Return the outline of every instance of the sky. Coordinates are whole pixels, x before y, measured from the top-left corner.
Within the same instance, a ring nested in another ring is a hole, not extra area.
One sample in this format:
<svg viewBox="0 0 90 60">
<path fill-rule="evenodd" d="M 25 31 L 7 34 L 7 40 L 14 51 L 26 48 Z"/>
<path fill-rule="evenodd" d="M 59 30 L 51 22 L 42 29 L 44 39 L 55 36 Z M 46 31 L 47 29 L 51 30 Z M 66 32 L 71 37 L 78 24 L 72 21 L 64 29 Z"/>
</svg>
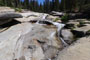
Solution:
<svg viewBox="0 0 90 60">
<path fill-rule="evenodd" d="M 38 0 L 39 5 L 41 2 L 43 5 L 44 0 Z M 23 1 L 25 0 L 21 0 Z M 52 1 L 53 0 L 51 0 L 51 1 Z"/>
<path fill-rule="evenodd" d="M 44 0 L 38 0 L 39 4 L 44 2 Z"/>
<path fill-rule="evenodd" d="M 38 0 L 39 5 L 41 2 L 43 5 L 44 0 Z M 25 0 L 20 0 L 23 1 Z"/>
<path fill-rule="evenodd" d="M 39 4 L 42 3 L 43 5 L 44 0 L 38 0 Z M 51 1 L 53 0 L 49 0 Z M 58 0 L 60 1 L 62 0 Z"/>
</svg>

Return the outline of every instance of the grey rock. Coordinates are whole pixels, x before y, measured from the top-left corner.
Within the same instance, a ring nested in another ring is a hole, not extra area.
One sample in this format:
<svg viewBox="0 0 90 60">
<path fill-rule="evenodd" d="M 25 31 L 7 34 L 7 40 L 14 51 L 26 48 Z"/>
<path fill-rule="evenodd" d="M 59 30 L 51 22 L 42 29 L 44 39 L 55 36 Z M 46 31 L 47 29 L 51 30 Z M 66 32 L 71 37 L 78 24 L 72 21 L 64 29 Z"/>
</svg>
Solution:
<svg viewBox="0 0 90 60">
<path fill-rule="evenodd" d="M 78 38 L 77 42 L 66 48 L 59 52 L 59 54 L 57 58 L 57 60 L 89 60 L 90 58 L 90 53 L 89 55 L 90 49 L 90 44 L 89 40 L 90 42 L 90 37 L 84 37 L 79 39 Z"/>
<path fill-rule="evenodd" d="M 6 19 L 2 20 L 1 18 L 0 23 L 0 25 L 2 25 L 11 21 L 13 20 L 11 19 Z"/>
<path fill-rule="evenodd" d="M 72 43 L 70 42 L 74 41 L 74 36 L 72 32 L 68 29 L 62 29 L 61 31 L 61 35 L 64 40 L 68 43 Z"/>
<path fill-rule="evenodd" d="M 14 12 L 13 13 L 5 12 L 4 13 L 0 13 L 0 20 L 8 19 L 17 18 L 22 18 L 22 15 L 18 14 Z"/>
<path fill-rule="evenodd" d="M 23 23 L 19 24 L 12 26 L 8 29 L 7 30 L 2 32 L 1 34 L 0 32 L 0 43 L 1 41 L 0 46 L 0 59 L 3 60 L 44 60 L 48 58 L 50 59 L 56 55 L 58 50 L 58 49 L 62 49 L 62 44 L 60 40 L 59 41 L 55 35 L 56 29 L 57 28 L 53 28 L 47 25 L 32 24 L 28 23 Z M 48 56 L 47 54 L 50 52 L 50 53 Z M 53 53 L 50 51 L 54 51 Z M 52 48 L 53 47 L 55 48 Z"/>
<path fill-rule="evenodd" d="M 72 29 L 73 28 L 77 28 L 77 27 L 79 24 L 79 22 L 75 21 L 70 21 L 66 24 L 66 28 Z"/>
<path fill-rule="evenodd" d="M 52 11 L 51 14 L 55 16 L 64 16 L 65 14 L 66 13 L 60 12 Z"/>
<path fill-rule="evenodd" d="M 75 37 L 75 38 L 79 38 L 84 37 L 86 33 L 83 31 L 75 30 L 71 30 Z"/>
<path fill-rule="evenodd" d="M 50 47 L 52 46 L 48 47 L 48 48 L 44 53 L 46 58 L 48 59 L 48 58 L 52 59 L 56 58 L 57 55 L 59 51 L 60 50 L 54 47 Z"/>
<path fill-rule="evenodd" d="M 76 37 L 82 37 L 86 36 L 87 32 L 90 30 L 89 26 L 90 28 L 90 25 L 89 25 L 82 27 L 73 29 L 72 31 L 75 36 L 76 34 Z"/>
<path fill-rule="evenodd" d="M 0 13 L 9 12 L 15 12 L 15 10 L 9 7 L 4 7 L 6 6 L 2 7 L 0 5 Z"/>
<path fill-rule="evenodd" d="M 14 19 L 12 18 L 19 18 L 23 17 L 19 14 L 15 13 L 3 12 L 5 13 L 0 13 L 0 25 L 2 25 L 6 23 L 10 22 Z"/>
</svg>

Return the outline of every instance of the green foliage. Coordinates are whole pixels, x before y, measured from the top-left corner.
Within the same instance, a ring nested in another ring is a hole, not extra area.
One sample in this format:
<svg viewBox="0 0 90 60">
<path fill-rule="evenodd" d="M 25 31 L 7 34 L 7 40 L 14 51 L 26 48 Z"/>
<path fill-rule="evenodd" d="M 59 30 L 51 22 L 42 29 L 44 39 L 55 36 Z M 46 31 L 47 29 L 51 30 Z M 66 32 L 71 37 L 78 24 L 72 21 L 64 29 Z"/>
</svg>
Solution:
<svg viewBox="0 0 90 60">
<path fill-rule="evenodd" d="M 90 21 L 90 19 L 87 20 Z"/>
<path fill-rule="evenodd" d="M 71 30 L 74 30 L 75 28 L 76 27 L 72 27 Z"/>
<path fill-rule="evenodd" d="M 0 1 L 0 6 L 4 6 L 4 2 L 1 0 Z"/>
<path fill-rule="evenodd" d="M 90 30 L 86 31 L 89 32 L 90 32 Z"/>
<path fill-rule="evenodd" d="M 86 24 L 84 23 L 86 22 L 82 21 L 78 23 L 80 23 L 80 25 Z"/>
<path fill-rule="evenodd" d="M 86 23 L 84 21 L 80 21 L 78 25 L 76 26 L 81 27 Z"/>
<path fill-rule="evenodd" d="M 69 18 L 69 16 L 70 15 L 66 14 L 65 15 L 61 17 L 62 22 L 68 22 Z"/>
<path fill-rule="evenodd" d="M 21 12 L 23 10 L 20 8 L 15 8 L 16 13 L 17 12 Z"/>
<path fill-rule="evenodd" d="M 90 35 L 90 31 L 89 29 L 86 33 L 87 37 L 88 36 Z"/>
<path fill-rule="evenodd" d="M 56 22 L 61 19 L 59 18 L 57 18 L 53 21 Z"/>
<path fill-rule="evenodd" d="M 84 12 L 90 14 L 90 4 L 85 4 L 87 5 L 84 5 L 82 9 L 83 11 Z"/>
<path fill-rule="evenodd" d="M 51 0 L 53 1 L 49 0 L 45 0 L 42 5 L 42 2 L 40 5 L 37 0 L 22 0 L 24 1 L 18 0 L 0 0 L 0 6 L 6 6 L 13 7 L 17 8 L 15 10 L 20 12 L 21 10 L 22 9 L 17 9 L 18 8 L 22 8 L 34 11 L 38 12 L 42 12 L 49 13 L 52 11 L 58 11 L 71 12 L 75 12 L 76 11 L 77 12 L 83 10 L 83 11 L 88 13 L 89 12 L 90 14 L 90 0 L 68 0 L 70 1 L 66 0 L 61 0 L 61 2 L 58 1 L 60 0 Z M 66 18 L 67 17 L 63 17 L 61 18 L 65 20 Z"/>
<path fill-rule="evenodd" d="M 4 6 L 4 4 L 2 3 L 0 3 L 0 6 Z"/>
</svg>

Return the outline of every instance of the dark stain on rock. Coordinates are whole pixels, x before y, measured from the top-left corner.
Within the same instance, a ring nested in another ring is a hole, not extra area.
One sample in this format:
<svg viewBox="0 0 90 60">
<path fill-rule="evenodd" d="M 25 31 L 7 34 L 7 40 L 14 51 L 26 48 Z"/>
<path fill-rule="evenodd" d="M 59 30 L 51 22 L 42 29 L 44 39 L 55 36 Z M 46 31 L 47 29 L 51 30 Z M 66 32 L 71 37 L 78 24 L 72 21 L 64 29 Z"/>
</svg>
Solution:
<svg viewBox="0 0 90 60">
<path fill-rule="evenodd" d="M 23 56 L 18 59 L 20 60 L 26 60 L 24 56 Z"/>
<path fill-rule="evenodd" d="M 5 24 L 1 25 L 2 29 L 3 28 L 9 27 L 20 23 L 22 22 L 17 21 L 13 19 L 13 20 Z"/>
</svg>

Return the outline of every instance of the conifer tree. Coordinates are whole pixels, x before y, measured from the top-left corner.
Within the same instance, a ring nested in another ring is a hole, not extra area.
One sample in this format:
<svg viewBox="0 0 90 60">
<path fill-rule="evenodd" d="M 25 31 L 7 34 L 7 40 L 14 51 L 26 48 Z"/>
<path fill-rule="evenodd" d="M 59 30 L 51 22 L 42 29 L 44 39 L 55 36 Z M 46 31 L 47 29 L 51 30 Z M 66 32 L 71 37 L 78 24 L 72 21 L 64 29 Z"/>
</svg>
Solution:
<svg viewBox="0 0 90 60">
<path fill-rule="evenodd" d="M 29 0 L 24 0 L 24 8 L 28 9 L 29 7 Z"/>
<path fill-rule="evenodd" d="M 44 12 L 44 9 L 42 4 L 40 3 L 38 12 L 39 11 L 40 12 Z"/>
<path fill-rule="evenodd" d="M 45 0 L 44 5 L 45 12 L 49 13 L 50 11 L 50 0 Z"/>
<path fill-rule="evenodd" d="M 54 4 L 55 8 L 54 6 L 55 11 L 59 11 L 59 0 L 55 0 Z"/>
</svg>

